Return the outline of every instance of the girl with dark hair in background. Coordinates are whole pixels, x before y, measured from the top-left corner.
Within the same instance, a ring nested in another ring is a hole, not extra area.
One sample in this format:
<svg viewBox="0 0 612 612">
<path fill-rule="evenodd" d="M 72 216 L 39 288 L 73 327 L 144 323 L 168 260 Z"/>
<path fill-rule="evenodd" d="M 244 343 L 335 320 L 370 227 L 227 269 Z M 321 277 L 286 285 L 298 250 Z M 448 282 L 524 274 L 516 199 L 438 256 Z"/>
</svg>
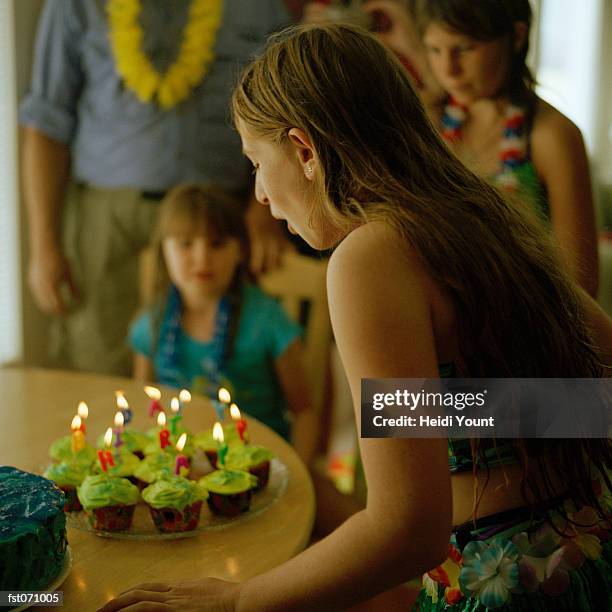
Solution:
<svg viewBox="0 0 612 612">
<path fill-rule="evenodd" d="M 433 74 L 448 95 L 438 114 L 443 138 L 467 166 L 505 191 L 512 193 L 550 226 L 572 275 L 587 292 L 596 297 L 598 285 L 598 264 L 596 225 L 588 161 L 580 131 L 569 119 L 536 95 L 534 78 L 526 64 L 532 16 L 529 0 L 410 0 L 411 8 L 421 35 Z"/>
</svg>

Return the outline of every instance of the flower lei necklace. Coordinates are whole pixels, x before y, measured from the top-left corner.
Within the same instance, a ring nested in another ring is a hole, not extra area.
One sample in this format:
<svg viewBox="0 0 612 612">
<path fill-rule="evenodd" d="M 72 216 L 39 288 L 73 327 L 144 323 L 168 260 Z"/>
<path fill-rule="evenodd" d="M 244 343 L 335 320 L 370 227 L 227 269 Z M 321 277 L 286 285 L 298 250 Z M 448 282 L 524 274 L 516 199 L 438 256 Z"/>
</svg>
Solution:
<svg viewBox="0 0 612 612">
<path fill-rule="evenodd" d="M 504 129 L 499 154 L 501 165 L 501 170 L 495 177 L 495 182 L 503 189 L 510 191 L 517 191 L 520 185 L 514 170 L 524 162 L 527 158 L 525 126 L 525 113 L 523 109 L 510 103 L 507 108 L 504 119 Z M 451 144 L 458 141 L 462 138 L 463 126 L 467 118 L 467 109 L 458 103 L 451 97 L 445 107 L 442 119 L 442 129 L 441 134 L 444 140 Z"/>
<path fill-rule="evenodd" d="M 142 49 L 144 33 L 138 21 L 142 6 L 139 0 L 108 0 L 107 11 L 109 18 L 110 40 L 117 70 L 127 88 L 133 91 L 141 102 L 148 103 L 155 97 L 161 107 L 167 110 L 187 98 L 191 92 L 203 79 L 214 58 L 213 51 L 217 32 L 221 22 L 223 0 L 192 0 L 189 12 L 188 22 L 184 29 L 180 50 L 175 62 L 163 74 L 159 73 Z"/>
</svg>

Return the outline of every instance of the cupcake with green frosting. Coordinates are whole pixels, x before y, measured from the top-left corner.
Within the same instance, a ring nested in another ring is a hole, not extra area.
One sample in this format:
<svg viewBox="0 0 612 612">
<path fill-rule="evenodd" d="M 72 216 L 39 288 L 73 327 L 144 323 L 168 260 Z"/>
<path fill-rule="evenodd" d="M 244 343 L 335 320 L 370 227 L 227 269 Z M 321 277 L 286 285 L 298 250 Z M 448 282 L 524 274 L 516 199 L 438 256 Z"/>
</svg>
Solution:
<svg viewBox="0 0 612 612">
<path fill-rule="evenodd" d="M 249 510 L 252 493 L 257 485 L 257 478 L 248 472 L 243 471 L 222 469 L 213 472 L 201 478 L 198 483 L 209 491 L 209 496 L 207 500 L 210 510 L 215 514 L 230 517 L 234 517 Z"/>
<path fill-rule="evenodd" d="M 64 491 L 65 495 L 65 499 L 64 512 L 82 511 L 82 506 L 77 495 L 77 487 L 81 485 L 83 481 L 90 472 L 89 467 L 86 463 L 75 461 L 68 461 L 50 465 L 44 473 L 45 477 L 55 482 L 60 489 Z"/>
<path fill-rule="evenodd" d="M 139 489 L 127 479 L 110 476 L 106 473 L 101 474 L 87 476 L 77 491 L 78 497 L 89 519 L 90 523 L 95 530 L 109 531 L 113 532 L 126 530 L 130 528 L 132 522 L 135 506 L 139 499 Z"/>
<path fill-rule="evenodd" d="M 213 437 L 213 432 L 212 428 L 198 433 L 193 437 L 192 441 L 194 448 L 202 450 L 213 468 L 217 468 L 217 450 L 219 443 Z M 233 445 L 242 444 L 234 423 L 223 424 L 224 441 L 230 449 Z"/>
<path fill-rule="evenodd" d="M 270 466 L 270 461 L 274 456 L 271 450 L 262 446 L 240 444 L 232 446 L 228 451 L 225 460 L 225 467 L 230 470 L 237 470 L 249 472 L 257 478 L 258 484 L 255 490 L 257 491 L 263 489 L 267 484 L 269 480 Z"/>
<path fill-rule="evenodd" d="M 85 464 L 90 465 L 96 460 L 96 449 L 91 445 L 86 443 L 84 447 L 76 453 L 72 453 L 72 435 L 69 434 L 54 441 L 50 447 L 49 452 L 51 459 L 57 462 L 72 462 L 74 461 Z"/>
<path fill-rule="evenodd" d="M 168 476 L 145 488 L 142 492 L 142 497 L 149 507 L 150 513 L 155 526 L 160 532 L 168 533 L 192 531 L 198 526 L 203 500 L 207 498 L 208 494 L 205 488 L 199 484 L 180 476 Z"/>
<path fill-rule="evenodd" d="M 138 457 L 123 446 L 118 449 L 113 449 L 112 453 L 113 455 L 114 466 L 107 466 L 107 472 L 109 476 L 120 478 L 126 478 L 136 485 L 138 484 L 134 474 L 141 461 Z M 96 462 L 92 470 L 93 474 L 98 474 L 102 473 L 102 469 L 98 461 Z"/>
<path fill-rule="evenodd" d="M 159 451 L 155 453 L 148 455 L 142 460 L 134 471 L 134 475 L 143 486 L 150 485 L 158 480 L 172 476 L 174 474 L 175 458 L 174 454 L 163 451 Z M 187 471 L 186 468 L 181 468 L 181 475 L 185 477 Z"/>
<path fill-rule="evenodd" d="M 138 457 L 142 459 L 144 456 L 144 449 L 149 440 L 146 434 L 132 429 L 125 429 L 121 434 L 121 438 L 122 444 L 121 448 L 133 453 Z M 105 449 L 106 447 L 104 435 L 98 437 L 96 442 L 99 449 Z M 115 439 L 113 433 L 113 443 Z"/>
</svg>

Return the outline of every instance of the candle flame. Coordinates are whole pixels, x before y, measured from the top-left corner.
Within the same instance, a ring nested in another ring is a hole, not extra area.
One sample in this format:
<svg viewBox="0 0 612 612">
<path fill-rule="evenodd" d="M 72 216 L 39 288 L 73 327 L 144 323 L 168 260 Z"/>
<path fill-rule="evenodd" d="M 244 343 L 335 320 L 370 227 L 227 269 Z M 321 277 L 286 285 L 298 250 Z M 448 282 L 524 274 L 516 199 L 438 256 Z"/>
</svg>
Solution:
<svg viewBox="0 0 612 612">
<path fill-rule="evenodd" d="M 114 423 L 115 427 L 122 427 L 124 424 L 124 417 L 122 411 L 117 411 L 114 418 Z"/>
<path fill-rule="evenodd" d="M 159 401 L 161 397 L 161 394 L 160 390 L 155 387 L 149 386 L 145 386 L 144 389 L 145 392 L 150 399 Z"/>
<path fill-rule="evenodd" d="M 179 400 L 184 403 L 187 403 L 191 401 L 192 397 L 190 392 L 186 389 L 182 389 L 179 394 Z"/>
<path fill-rule="evenodd" d="M 157 425 L 160 427 L 165 427 L 166 423 L 166 416 L 164 412 L 159 412 L 157 419 Z"/>
<path fill-rule="evenodd" d="M 180 452 L 182 451 L 185 445 L 187 438 L 187 433 L 183 433 L 179 438 L 176 445 L 176 449 L 179 453 Z"/>
<path fill-rule="evenodd" d="M 232 403 L 230 407 L 230 414 L 232 418 L 232 419 L 237 420 L 241 419 L 241 415 L 240 411 L 238 407 L 235 403 Z"/>
<path fill-rule="evenodd" d="M 122 395 L 117 395 L 116 398 L 116 403 L 118 408 L 122 410 L 130 408 L 127 399 Z"/>
<path fill-rule="evenodd" d="M 78 415 L 82 418 L 80 419 L 86 420 L 88 416 L 88 408 L 87 404 L 83 401 L 81 401 L 78 405 L 78 411 L 77 409 Z"/>
<path fill-rule="evenodd" d="M 220 423 L 216 422 L 214 425 L 213 430 L 213 439 L 218 442 L 221 443 L 225 442 L 224 441 L 224 436 L 223 429 Z"/>
<path fill-rule="evenodd" d="M 76 431 L 80 429 L 81 425 L 81 418 L 77 413 L 72 420 L 71 425 L 71 429 L 72 431 Z"/>
<path fill-rule="evenodd" d="M 104 437 L 104 442 L 107 447 L 111 446 L 113 434 L 112 429 L 110 426 L 106 431 Z"/>
<path fill-rule="evenodd" d="M 218 393 L 218 397 L 221 402 L 226 403 L 230 403 L 231 399 L 231 396 L 228 390 L 223 387 L 219 389 Z"/>
<path fill-rule="evenodd" d="M 116 398 L 117 398 L 124 395 L 124 391 L 122 390 L 116 390 L 114 393 Z"/>
<path fill-rule="evenodd" d="M 178 413 L 178 412 L 180 408 L 179 399 L 175 397 L 173 397 L 170 404 L 171 408 L 171 409 L 174 413 Z"/>
</svg>

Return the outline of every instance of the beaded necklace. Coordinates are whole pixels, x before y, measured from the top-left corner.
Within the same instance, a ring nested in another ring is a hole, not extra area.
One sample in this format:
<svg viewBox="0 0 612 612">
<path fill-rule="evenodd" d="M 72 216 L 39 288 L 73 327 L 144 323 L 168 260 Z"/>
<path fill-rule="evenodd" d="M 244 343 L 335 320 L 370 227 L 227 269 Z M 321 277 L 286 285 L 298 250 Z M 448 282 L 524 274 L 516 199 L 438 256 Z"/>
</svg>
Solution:
<svg viewBox="0 0 612 612">
<path fill-rule="evenodd" d="M 168 381 L 174 381 L 177 386 L 191 386 L 191 380 L 186 380 L 179 367 L 178 345 L 177 341 L 181 326 L 182 302 L 178 289 L 172 284 L 169 291 L 164 319 L 160 331 L 158 369 L 158 375 Z M 202 372 L 215 394 L 221 380 L 221 376 L 227 357 L 225 350 L 228 336 L 231 311 L 229 298 L 226 294 L 220 299 L 215 318 L 215 327 L 211 343 L 212 347 L 209 356 L 201 361 Z"/>
<path fill-rule="evenodd" d="M 501 171 L 493 178 L 499 187 L 507 191 L 516 192 L 521 186 L 514 170 L 527 159 L 526 124 L 524 109 L 510 103 L 506 108 L 502 140 L 500 145 L 499 156 Z M 441 122 L 442 126 L 441 134 L 444 140 L 450 144 L 458 142 L 463 137 L 463 127 L 467 118 L 467 108 L 458 103 L 451 97 L 445 107 Z"/>
</svg>

